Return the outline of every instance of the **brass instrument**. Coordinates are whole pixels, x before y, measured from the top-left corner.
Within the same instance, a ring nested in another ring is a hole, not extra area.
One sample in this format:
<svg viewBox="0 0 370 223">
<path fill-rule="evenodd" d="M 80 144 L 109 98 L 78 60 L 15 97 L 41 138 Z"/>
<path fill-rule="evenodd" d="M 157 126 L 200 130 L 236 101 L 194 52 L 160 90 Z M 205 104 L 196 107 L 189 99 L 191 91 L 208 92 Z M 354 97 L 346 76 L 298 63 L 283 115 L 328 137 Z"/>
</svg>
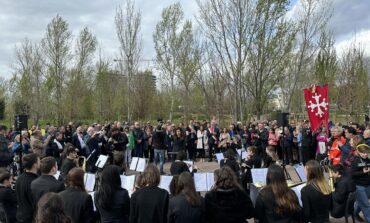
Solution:
<svg viewBox="0 0 370 223">
<path fill-rule="evenodd" d="M 328 169 L 329 175 L 329 185 L 331 189 L 331 190 L 333 193 L 335 189 L 334 188 L 334 179 L 332 171 L 329 167 Z"/>
<path fill-rule="evenodd" d="M 78 167 L 82 168 L 86 173 L 86 157 L 84 156 L 78 156 L 76 159 L 77 167 Z M 80 160 L 81 159 L 84 161 L 80 162 Z"/>
</svg>

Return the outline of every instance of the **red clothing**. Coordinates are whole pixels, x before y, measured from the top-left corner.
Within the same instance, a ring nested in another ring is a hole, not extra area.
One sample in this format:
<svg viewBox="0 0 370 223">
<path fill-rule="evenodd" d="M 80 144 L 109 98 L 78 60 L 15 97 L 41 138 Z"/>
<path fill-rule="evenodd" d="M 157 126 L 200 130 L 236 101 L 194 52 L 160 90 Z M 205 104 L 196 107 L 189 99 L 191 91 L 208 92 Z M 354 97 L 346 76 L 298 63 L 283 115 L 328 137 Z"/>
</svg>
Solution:
<svg viewBox="0 0 370 223">
<path fill-rule="evenodd" d="M 338 146 L 340 145 L 344 145 L 346 141 L 346 140 L 342 135 L 339 139 L 335 139 L 332 145 L 330 150 L 329 151 L 329 158 L 333 165 L 341 164 L 340 163 L 341 155 L 341 151 Z"/>
</svg>

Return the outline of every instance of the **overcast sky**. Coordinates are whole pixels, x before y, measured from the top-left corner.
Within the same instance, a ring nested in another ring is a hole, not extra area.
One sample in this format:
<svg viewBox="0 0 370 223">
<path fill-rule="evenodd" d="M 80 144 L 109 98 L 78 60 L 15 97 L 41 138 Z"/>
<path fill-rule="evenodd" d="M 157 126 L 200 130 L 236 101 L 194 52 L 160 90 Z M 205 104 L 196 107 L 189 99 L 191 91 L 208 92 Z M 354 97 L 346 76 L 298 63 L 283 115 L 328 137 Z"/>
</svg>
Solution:
<svg viewBox="0 0 370 223">
<path fill-rule="evenodd" d="M 44 36 L 47 25 L 56 14 L 60 14 L 68 22 L 74 38 L 84 26 L 88 26 L 97 37 L 99 44 L 102 49 L 104 56 L 114 58 L 119 46 L 115 31 L 114 22 L 115 11 L 117 6 L 124 3 L 124 0 L 11 0 L 0 0 L 0 76 L 7 78 L 11 76 L 12 70 L 11 65 L 14 60 L 14 49 L 16 44 L 20 44 L 26 37 L 35 42 L 40 41 Z M 337 50 L 340 51 L 355 39 L 363 44 L 366 52 L 370 57 L 370 0 L 333 0 L 334 14 L 331 20 L 329 27 L 333 32 L 335 37 Z M 152 35 L 156 24 L 160 19 L 162 9 L 176 2 L 175 0 L 136 0 L 136 7 L 141 9 L 142 17 L 142 25 L 141 30 L 143 42 L 143 59 L 151 59 L 155 57 L 154 53 Z M 192 19 L 198 12 L 196 0 L 180 0 L 185 14 L 185 18 Z M 293 0 L 291 4 L 293 9 L 297 0 Z"/>
</svg>

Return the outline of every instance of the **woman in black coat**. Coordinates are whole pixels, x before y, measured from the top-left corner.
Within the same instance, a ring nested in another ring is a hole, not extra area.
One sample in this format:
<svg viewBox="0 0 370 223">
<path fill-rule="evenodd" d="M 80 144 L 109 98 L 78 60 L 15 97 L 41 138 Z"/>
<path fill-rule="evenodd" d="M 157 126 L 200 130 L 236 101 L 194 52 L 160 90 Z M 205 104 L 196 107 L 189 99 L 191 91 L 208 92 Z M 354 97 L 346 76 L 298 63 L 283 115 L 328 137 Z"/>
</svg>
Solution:
<svg viewBox="0 0 370 223">
<path fill-rule="evenodd" d="M 250 198 L 238 183 L 237 178 L 233 170 L 226 166 L 222 168 L 215 170 L 214 174 L 215 180 L 215 184 L 213 189 L 205 195 L 205 199 L 206 219 L 209 223 L 243 223 L 249 218 L 253 217 L 253 206 Z"/>
<path fill-rule="evenodd" d="M 104 168 L 102 172 L 101 178 L 101 182 L 100 186 L 98 190 L 95 194 L 95 203 L 101 219 L 101 223 L 129 223 L 130 205 L 130 200 L 128 192 L 126 189 L 121 188 L 121 179 L 119 173 L 119 167 L 111 165 Z"/>
<path fill-rule="evenodd" d="M 205 214 L 204 201 L 200 195 L 196 192 L 195 187 L 194 181 L 191 174 L 188 172 L 184 172 L 180 174 L 177 180 L 174 196 L 170 199 L 169 203 L 168 218 L 168 223 L 201 223 L 205 222 Z"/>
<path fill-rule="evenodd" d="M 154 164 L 149 164 L 145 169 L 143 173 L 140 177 L 138 184 L 139 189 L 133 193 L 131 197 L 130 216 L 130 223 L 167 223 L 167 215 L 169 200 L 169 195 L 167 191 L 158 187 L 160 180 L 160 174 L 158 169 Z"/>
<path fill-rule="evenodd" d="M 285 175 L 283 169 L 277 165 L 273 164 L 269 167 L 266 179 L 267 184 L 265 188 L 261 190 L 257 198 L 255 208 L 255 218 L 259 219 L 259 223 L 271 223 L 275 222 L 284 223 L 290 223 L 301 222 L 301 210 L 298 199 L 295 193 L 289 188 L 285 179 Z"/>
<path fill-rule="evenodd" d="M 176 131 L 176 133 L 173 138 L 173 152 L 185 151 L 186 142 L 181 128 L 177 128 Z"/>
<path fill-rule="evenodd" d="M 311 160 L 306 163 L 305 167 L 305 171 L 307 178 L 307 185 L 301 189 L 301 196 L 303 208 L 303 216 L 305 222 L 318 223 L 329 223 L 329 213 L 331 206 L 331 189 L 327 181 L 324 177 L 323 170 L 319 163 L 315 160 Z"/>
<path fill-rule="evenodd" d="M 64 202 L 64 208 L 67 215 L 71 217 L 72 222 L 90 223 L 94 222 L 94 209 L 93 204 L 92 197 L 86 192 L 84 182 L 84 171 L 80 168 L 74 168 L 69 171 L 66 180 L 68 186 L 67 189 L 59 193 L 59 194 Z"/>
</svg>

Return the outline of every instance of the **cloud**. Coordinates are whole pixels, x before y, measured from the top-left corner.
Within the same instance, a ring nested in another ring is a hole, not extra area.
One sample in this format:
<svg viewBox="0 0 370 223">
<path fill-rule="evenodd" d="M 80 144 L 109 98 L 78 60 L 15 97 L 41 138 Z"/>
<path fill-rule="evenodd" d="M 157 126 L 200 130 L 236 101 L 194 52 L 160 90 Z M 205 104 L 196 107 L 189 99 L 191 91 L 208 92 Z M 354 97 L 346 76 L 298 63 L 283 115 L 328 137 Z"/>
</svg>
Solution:
<svg viewBox="0 0 370 223">
<path fill-rule="evenodd" d="M 70 29 L 75 37 L 84 26 L 88 26 L 91 31 L 96 35 L 101 48 L 105 57 L 114 58 L 117 54 L 119 43 L 116 36 L 114 21 L 115 12 L 117 7 L 125 2 L 120 0 L 96 0 L 92 1 L 80 0 L 59 0 L 55 1 L 43 0 L 27 0 L 25 1 L 1 0 L 0 17 L 0 75 L 8 79 L 11 75 L 12 69 L 10 67 L 14 59 L 14 49 L 15 45 L 20 44 L 26 37 L 34 42 L 38 42 L 44 37 L 47 25 L 52 19 L 57 14 L 61 15 L 69 24 Z M 175 0 L 163 0 L 159 1 L 143 0 L 136 0 L 136 8 L 140 9 L 142 16 L 142 24 L 141 31 L 143 42 L 143 59 L 151 59 L 155 56 L 152 36 L 155 26 L 160 19 L 163 8 L 168 6 L 176 2 Z M 195 0 L 179 0 L 183 8 L 186 19 L 192 19 L 197 11 L 197 5 Z"/>
</svg>

